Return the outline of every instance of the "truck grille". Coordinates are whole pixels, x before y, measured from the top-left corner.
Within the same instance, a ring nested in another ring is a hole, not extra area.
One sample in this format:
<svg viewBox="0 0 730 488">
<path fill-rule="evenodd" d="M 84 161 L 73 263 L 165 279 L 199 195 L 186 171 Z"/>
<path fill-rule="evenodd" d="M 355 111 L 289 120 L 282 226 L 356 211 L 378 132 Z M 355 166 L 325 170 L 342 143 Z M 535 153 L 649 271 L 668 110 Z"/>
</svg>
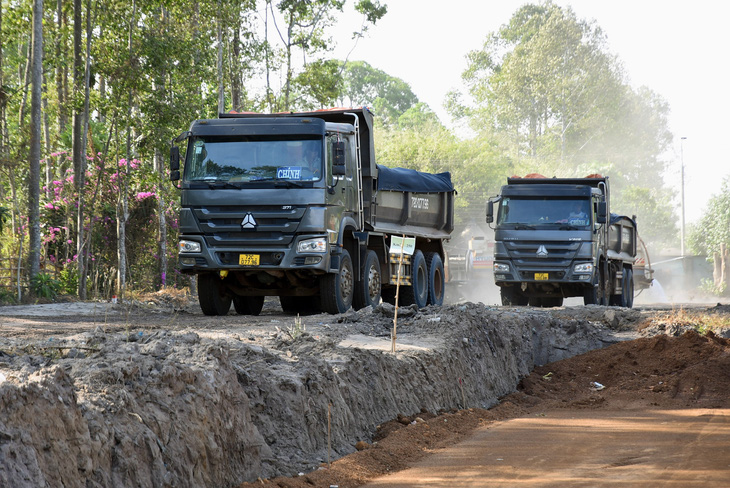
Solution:
<svg viewBox="0 0 730 488">
<path fill-rule="evenodd" d="M 549 242 L 539 241 L 533 242 L 527 241 L 504 241 L 505 248 L 519 269 L 524 269 L 563 268 L 568 267 L 580 248 L 581 242 Z M 541 250 L 541 245 L 547 253 L 544 257 L 538 257 L 538 251 Z"/>
<path fill-rule="evenodd" d="M 306 210 L 306 207 L 293 207 L 289 209 L 284 209 L 280 206 L 240 207 L 220 207 L 202 207 L 194 209 L 193 213 L 199 224 L 200 228 L 205 236 L 207 245 L 212 248 L 229 247 L 286 246 L 293 241 L 295 232 Z M 253 218 L 248 220 L 250 228 L 244 228 L 243 223 L 249 214 Z"/>
</svg>

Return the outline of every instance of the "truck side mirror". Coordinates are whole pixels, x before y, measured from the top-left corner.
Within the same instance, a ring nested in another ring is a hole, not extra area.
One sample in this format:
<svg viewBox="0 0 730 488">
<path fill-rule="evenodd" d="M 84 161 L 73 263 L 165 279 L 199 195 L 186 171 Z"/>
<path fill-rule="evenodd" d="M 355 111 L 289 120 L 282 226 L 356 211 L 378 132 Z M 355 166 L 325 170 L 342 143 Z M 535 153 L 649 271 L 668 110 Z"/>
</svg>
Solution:
<svg viewBox="0 0 730 488">
<path fill-rule="evenodd" d="M 180 158 L 179 147 L 175 146 L 172 146 L 170 152 L 170 181 L 176 181 L 180 179 L 180 170 L 179 172 L 180 164 Z"/>
<path fill-rule="evenodd" d="M 607 204 L 605 200 L 603 201 L 598 201 L 597 215 L 596 219 L 598 223 L 603 224 L 607 223 Z"/>
<path fill-rule="evenodd" d="M 333 163 L 332 172 L 334 176 L 343 176 L 346 174 L 345 167 L 345 145 L 344 141 L 337 141 L 333 143 Z"/>
<path fill-rule="evenodd" d="M 493 221 L 493 203 L 492 199 L 487 201 L 486 216 L 486 223 L 492 223 Z"/>
</svg>

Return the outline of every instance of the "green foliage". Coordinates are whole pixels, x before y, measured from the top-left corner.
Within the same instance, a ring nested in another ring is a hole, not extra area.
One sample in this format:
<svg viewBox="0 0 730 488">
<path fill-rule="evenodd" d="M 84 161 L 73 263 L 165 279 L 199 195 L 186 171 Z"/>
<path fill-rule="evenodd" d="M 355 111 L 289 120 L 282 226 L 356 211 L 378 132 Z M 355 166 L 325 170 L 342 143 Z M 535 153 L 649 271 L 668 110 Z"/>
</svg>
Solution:
<svg viewBox="0 0 730 488">
<path fill-rule="evenodd" d="M 466 91 L 449 93 L 447 107 L 452 116 L 468 122 L 475 132 L 491 140 L 502 154 L 512 160 L 515 174 L 540 173 L 547 176 L 576 177 L 597 173 L 611 176 L 613 210 L 637 215 L 642 224 L 642 234 L 658 245 L 663 246 L 676 241 L 676 227 L 670 197 L 661 184 L 665 162 L 662 158 L 672 141 L 667 121 L 669 109 L 665 101 L 647 88 L 633 90 L 626 82 L 620 64 L 607 49 L 605 36 L 596 24 L 578 19 L 570 7 L 564 8 L 549 1 L 522 6 L 498 31 L 488 35 L 483 47 L 468 54 L 468 66 L 463 75 Z"/>
<path fill-rule="evenodd" d="M 294 80 L 295 89 L 301 94 L 297 101 L 297 105 L 306 110 L 309 109 L 315 110 L 330 107 L 334 105 L 338 97 L 341 84 L 341 80 L 340 63 L 334 60 L 319 60 L 307 65 L 302 72 Z"/>
<path fill-rule="evenodd" d="M 10 209 L 2 206 L 0 206 L 0 234 L 2 234 L 5 225 L 10 216 Z"/>
<path fill-rule="evenodd" d="M 720 193 L 711 197 L 701 218 L 696 224 L 691 227 L 688 233 L 688 247 L 694 253 L 707 256 L 709 260 L 714 261 L 714 253 L 719 253 L 721 245 L 730 246 L 730 177 L 725 177 L 722 183 Z"/>
<path fill-rule="evenodd" d="M 50 274 L 44 273 L 39 273 L 30 279 L 30 290 L 35 297 L 53 300 L 58 296 L 62 288 L 61 283 L 54 279 Z"/>
<path fill-rule="evenodd" d="M 630 216 L 635 215 L 640 217 L 636 220 L 639 234 L 649 248 L 655 251 L 677 245 L 678 230 L 676 225 L 671 200 L 672 196 L 668 189 L 656 189 L 634 186 L 629 186 L 619 192 L 615 192 L 612 196 L 612 212 Z"/>
<path fill-rule="evenodd" d="M 11 305 L 17 303 L 16 296 L 12 291 L 5 288 L 0 287 L 0 305 Z"/>
<path fill-rule="evenodd" d="M 79 281 L 78 272 L 75 266 L 70 266 L 61 270 L 59 276 L 60 292 L 61 290 L 64 294 L 73 295 L 77 293 L 79 285 Z"/>
<path fill-rule="evenodd" d="M 396 124 L 400 116 L 420 102 L 406 82 L 400 79 L 389 75 L 381 70 L 374 68 L 364 61 L 346 62 L 344 66 L 343 79 L 344 85 L 341 92 L 342 105 L 373 107 L 374 111 L 378 118 L 378 123 L 388 127 Z"/>
</svg>

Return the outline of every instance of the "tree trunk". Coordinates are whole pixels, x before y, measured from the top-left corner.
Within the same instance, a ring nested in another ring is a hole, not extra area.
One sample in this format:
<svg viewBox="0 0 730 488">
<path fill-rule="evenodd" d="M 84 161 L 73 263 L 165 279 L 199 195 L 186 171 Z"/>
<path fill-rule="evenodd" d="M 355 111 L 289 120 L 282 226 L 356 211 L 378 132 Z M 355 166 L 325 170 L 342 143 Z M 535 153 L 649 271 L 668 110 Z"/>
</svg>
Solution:
<svg viewBox="0 0 730 488">
<path fill-rule="evenodd" d="M 224 90 L 223 67 L 223 46 L 221 9 L 222 11 L 221 0 L 218 0 L 217 32 L 217 40 L 218 44 L 217 49 L 217 61 L 218 83 L 218 114 L 223 113 L 225 109 L 225 95 Z"/>
<path fill-rule="evenodd" d="M 64 83 L 66 73 L 64 68 L 65 64 L 61 61 L 62 55 L 62 36 L 65 20 L 63 9 L 63 0 L 57 0 L 57 33 L 55 41 L 56 44 L 55 49 L 57 66 L 56 69 L 56 89 L 58 100 L 58 127 L 59 133 L 63 134 L 66 130 L 66 126 L 68 122 L 66 110 L 66 103 Z"/>
<path fill-rule="evenodd" d="M 232 60 L 230 72 L 231 74 L 231 97 L 232 109 L 236 111 L 242 111 L 242 99 L 241 95 L 242 90 L 241 75 L 242 72 L 241 65 L 240 28 L 237 23 L 233 33 L 233 37 L 230 42 L 232 49 Z"/>
<path fill-rule="evenodd" d="M 41 250 L 40 227 L 40 169 L 41 147 L 41 113 L 43 76 L 42 67 L 43 43 L 42 30 L 43 10 L 43 0 L 34 0 L 33 5 L 33 17 L 32 54 L 32 77 L 31 110 L 30 163 L 28 203 L 29 229 L 29 275 L 31 279 L 40 273 L 40 258 Z"/>
<path fill-rule="evenodd" d="M 730 290 L 730 248 L 725 244 L 720 244 L 720 251 L 713 254 L 713 276 L 715 288 L 726 293 Z"/>
<path fill-rule="evenodd" d="M 117 205 L 117 212 L 118 266 L 117 293 L 123 300 L 126 290 L 126 275 L 127 265 L 126 242 L 126 226 L 129 216 L 127 188 L 128 182 L 130 160 L 132 156 L 131 139 L 131 123 L 133 99 L 133 88 L 130 86 L 128 94 L 128 103 L 126 127 L 126 163 L 124 166 L 124 172 L 120 171 L 120 193 Z M 136 19 L 136 0 L 133 0 L 133 13 L 129 25 L 128 48 L 130 67 L 133 62 L 133 32 Z"/>
<path fill-rule="evenodd" d="M 85 55 L 84 82 L 84 104 L 82 116 L 81 153 L 82 164 L 81 165 L 81 179 L 80 184 L 77 227 L 78 227 L 77 249 L 78 269 L 78 294 L 80 299 L 85 300 L 87 297 L 87 249 L 86 240 L 91 238 L 85 234 L 85 182 L 87 163 L 87 153 L 89 124 L 90 86 L 90 61 L 91 39 L 92 34 L 91 29 L 91 1 L 87 0 L 86 11 L 86 42 Z"/>
</svg>

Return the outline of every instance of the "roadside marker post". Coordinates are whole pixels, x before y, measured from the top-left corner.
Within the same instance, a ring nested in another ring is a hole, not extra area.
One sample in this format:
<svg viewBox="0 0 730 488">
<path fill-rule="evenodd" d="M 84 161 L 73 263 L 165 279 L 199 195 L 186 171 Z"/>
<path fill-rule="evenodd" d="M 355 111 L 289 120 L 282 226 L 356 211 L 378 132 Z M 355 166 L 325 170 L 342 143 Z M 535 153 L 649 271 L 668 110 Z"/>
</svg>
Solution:
<svg viewBox="0 0 730 488">
<path fill-rule="evenodd" d="M 395 300 L 395 307 L 392 334 L 391 335 L 391 352 L 395 354 L 396 350 L 397 326 L 397 321 L 399 305 L 399 295 L 401 280 L 402 265 L 404 255 L 412 255 L 415 250 L 415 238 L 406 238 L 404 235 L 400 237 L 391 236 L 391 242 L 390 253 L 392 254 L 399 253 L 399 258 L 397 272 L 397 276 Z"/>
</svg>

